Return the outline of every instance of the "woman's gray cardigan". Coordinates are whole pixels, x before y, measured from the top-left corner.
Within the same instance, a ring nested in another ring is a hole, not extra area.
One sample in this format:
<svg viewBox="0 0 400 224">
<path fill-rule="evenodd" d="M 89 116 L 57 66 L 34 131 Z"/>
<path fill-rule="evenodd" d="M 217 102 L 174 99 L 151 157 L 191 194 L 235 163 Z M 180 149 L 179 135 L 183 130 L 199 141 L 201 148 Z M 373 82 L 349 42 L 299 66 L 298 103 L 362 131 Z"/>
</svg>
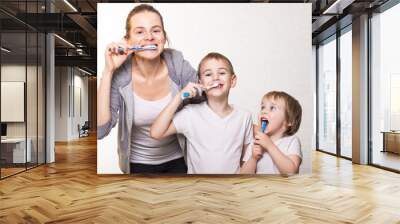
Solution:
<svg viewBox="0 0 400 224">
<path fill-rule="evenodd" d="M 119 165 L 122 172 L 126 174 L 130 174 L 130 162 L 129 158 L 130 154 L 130 142 L 134 113 L 133 115 L 134 107 L 133 90 L 131 85 L 132 75 L 131 69 L 132 63 L 132 56 L 130 55 L 124 63 L 114 72 L 111 85 L 110 102 L 111 119 L 105 125 L 98 126 L 97 131 L 97 138 L 101 139 L 108 135 L 110 131 L 116 124 L 118 119 L 118 145 Z M 173 97 L 189 82 L 198 82 L 196 71 L 183 57 L 181 52 L 171 49 L 165 49 L 162 56 L 168 68 L 168 74 L 171 80 L 171 90 Z M 183 136 L 177 136 L 182 149 L 185 142 Z"/>
</svg>

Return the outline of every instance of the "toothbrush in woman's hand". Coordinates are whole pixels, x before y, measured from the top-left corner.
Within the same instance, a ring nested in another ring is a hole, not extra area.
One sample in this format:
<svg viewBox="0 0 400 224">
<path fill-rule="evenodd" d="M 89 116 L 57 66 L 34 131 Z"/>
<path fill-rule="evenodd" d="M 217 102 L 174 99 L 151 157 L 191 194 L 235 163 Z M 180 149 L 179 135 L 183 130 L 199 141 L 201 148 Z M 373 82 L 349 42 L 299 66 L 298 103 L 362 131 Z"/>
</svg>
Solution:
<svg viewBox="0 0 400 224">
<path fill-rule="evenodd" d="M 122 47 L 118 47 L 118 53 L 120 54 L 124 54 L 126 48 L 126 50 L 129 50 L 135 51 L 150 50 L 156 50 L 157 48 L 157 46 L 155 45 L 146 45 L 142 47 L 138 46 L 131 47 L 127 48 Z M 108 50 L 111 51 L 111 49 Z"/>
<path fill-rule="evenodd" d="M 196 88 L 198 93 L 199 96 L 203 90 L 208 90 L 212 88 L 216 87 L 220 84 L 216 83 L 213 83 L 213 84 L 204 88 Z M 188 92 L 184 92 L 181 97 L 183 99 L 189 98 L 190 97 L 190 93 Z"/>
</svg>

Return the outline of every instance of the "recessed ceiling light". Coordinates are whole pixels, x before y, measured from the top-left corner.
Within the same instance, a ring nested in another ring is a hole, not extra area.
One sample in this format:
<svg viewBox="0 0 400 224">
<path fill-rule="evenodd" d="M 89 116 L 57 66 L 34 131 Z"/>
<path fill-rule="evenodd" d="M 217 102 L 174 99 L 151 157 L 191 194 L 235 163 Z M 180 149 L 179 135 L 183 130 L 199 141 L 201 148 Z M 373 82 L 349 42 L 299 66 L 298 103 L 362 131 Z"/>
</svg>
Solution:
<svg viewBox="0 0 400 224">
<path fill-rule="evenodd" d="M 10 53 L 12 51 L 4 47 L 1 47 L 1 51 L 3 51 L 7 53 Z"/>
<path fill-rule="evenodd" d="M 65 39 L 60 36 L 56 34 L 53 35 L 68 45 L 74 48 L 75 48 L 75 45 L 74 45 Z"/>
<path fill-rule="evenodd" d="M 82 69 L 78 67 L 77 66 L 78 70 L 80 70 L 82 72 L 91 76 L 92 74 L 87 71 Z"/>
<path fill-rule="evenodd" d="M 324 10 L 322 14 L 342 14 L 344 9 L 354 2 L 356 0 L 337 0 L 331 4 L 328 8 Z"/>
<path fill-rule="evenodd" d="M 67 1 L 69 0 L 64 0 L 64 1 L 73 11 L 78 12 L 78 10 L 69 2 Z"/>
</svg>

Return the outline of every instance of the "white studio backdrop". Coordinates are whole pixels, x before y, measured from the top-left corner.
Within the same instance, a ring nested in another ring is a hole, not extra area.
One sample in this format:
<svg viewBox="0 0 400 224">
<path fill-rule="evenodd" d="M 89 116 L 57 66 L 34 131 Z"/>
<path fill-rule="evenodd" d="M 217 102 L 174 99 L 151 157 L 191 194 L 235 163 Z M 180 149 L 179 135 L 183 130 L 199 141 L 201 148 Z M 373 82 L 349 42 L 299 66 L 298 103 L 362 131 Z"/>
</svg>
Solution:
<svg viewBox="0 0 400 224">
<path fill-rule="evenodd" d="M 315 78 L 312 71 L 311 3 L 287 4 L 250 3 L 242 4 L 231 3 L 209 4 L 189 3 L 181 4 L 170 4 L 160 3 L 152 4 L 163 16 L 165 28 L 170 41 L 169 46 L 182 52 L 185 58 L 196 70 L 200 60 L 209 52 L 220 52 L 231 60 L 238 78 L 236 87 L 231 90 L 230 103 L 237 105 L 252 112 L 255 119 L 259 112 L 261 99 L 264 94 L 273 90 L 285 91 L 299 100 L 303 110 L 302 123 L 297 135 L 301 139 L 303 154 L 303 162 L 299 173 L 311 173 L 311 152 L 315 145 L 314 102 Z M 98 52 L 97 56 L 98 86 L 100 81 L 104 65 L 104 51 L 108 43 L 121 41 L 125 33 L 125 22 L 128 14 L 138 3 L 100 3 L 98 7 L 97 46 Z M 122 173 L 118 167 L 117 144 L 117 127 L 115 127 L 106 138 L 98 141 L 97 148 L 97 170 L 99 174 L 105 174 Z"/>
</svg>

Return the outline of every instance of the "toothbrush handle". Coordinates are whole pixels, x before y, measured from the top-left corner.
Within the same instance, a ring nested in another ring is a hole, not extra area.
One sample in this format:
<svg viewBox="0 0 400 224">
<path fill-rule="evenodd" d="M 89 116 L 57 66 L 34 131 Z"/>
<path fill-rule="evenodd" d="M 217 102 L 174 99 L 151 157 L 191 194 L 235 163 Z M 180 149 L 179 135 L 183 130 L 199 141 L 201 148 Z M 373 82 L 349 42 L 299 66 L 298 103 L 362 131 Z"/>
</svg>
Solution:
<svg viewBox="0 0 400 224">
<path fill-rule="evenodd" d="M 118 53 L 120 54 L 124 54 L 125 48 L 121 47 L 118 47 Z"/>
<path fill-rule="evenodd" d="M 183 100 L 187 98 L 190 98 L 190 93 L 188 92 L 184 92 L 181 97 Z M 203 90 L 204 89 L 199 88 L 195 88 L 197 91 L 197 95 L 201 95 L 201 94 Z"/>
<path fill-rule="evenodd" d="M 128 47 L 130 48 L 126 48 L 127 50 L 131 50 L 136 51 L 141 50 L 141 48 L 135 47 Z M 121 47 L 118 47 L 118 52 L 121 54 L 123 54 L 125 50 L 125 48 Z"/>
<path fill-rule="evenodd" d="M 184 92 L 181 97 L 182 99 L 183 100 L 190 97 L 190 93 L 188 92 Z"/>
</svg>

